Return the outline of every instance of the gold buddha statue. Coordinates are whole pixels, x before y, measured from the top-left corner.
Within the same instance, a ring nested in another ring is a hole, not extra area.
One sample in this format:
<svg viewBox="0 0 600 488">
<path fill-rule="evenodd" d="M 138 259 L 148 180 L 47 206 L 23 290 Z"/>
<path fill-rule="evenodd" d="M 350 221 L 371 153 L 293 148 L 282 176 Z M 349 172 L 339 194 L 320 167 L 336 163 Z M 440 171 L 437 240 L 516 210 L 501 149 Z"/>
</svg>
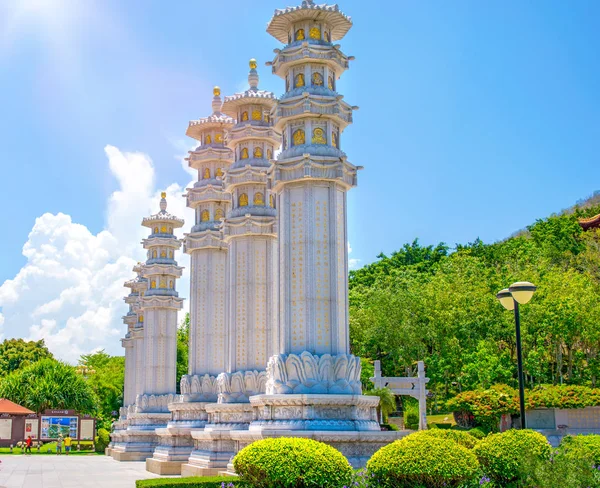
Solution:
<svg viewBox="0 0 600 488">
<path fill-rule="evenodd" d="M 247 194 L 244 193 L 240 195 L 239 200 L 239 207 L 244 207 L 248 206 L 248 198 Z"/>
<path fill-rule="evenodd" d="M 254 200 L 253 204 L 257 206 L 260 206 L 264 205 L 264 197 L 263 193 L 259 192 L 254 195 Z"/>
<path fill-rule="evenodd" d="M 294 146 L 302 145 L 305 144 L 305 133 L 303 129 L 297 129 L 293 134 L 293 138 Z"/>
<path fill-rule="evenodd" d="M 315 128 L 313 131 L 312 143 L 315 144 L 327 144 L 327 141 L 325 137 L 325 133 L 323 129 L 321 128 Z"/>
</svg>

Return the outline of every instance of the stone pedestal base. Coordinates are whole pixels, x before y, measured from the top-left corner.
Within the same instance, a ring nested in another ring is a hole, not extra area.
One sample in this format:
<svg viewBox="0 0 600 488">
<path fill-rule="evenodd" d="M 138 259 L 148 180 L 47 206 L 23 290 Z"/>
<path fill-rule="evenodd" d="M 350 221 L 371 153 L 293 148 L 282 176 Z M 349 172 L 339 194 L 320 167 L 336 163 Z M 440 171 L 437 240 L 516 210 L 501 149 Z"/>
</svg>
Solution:
<svg viewBox="0 0 600 488">
<path fill-rule="evenodd" d="M 313 439 L 330 445 L 341 452 L 355 469 L 364 468 L 372 455 L 382 447 L 411 433 L 411 431 L 365 431 L 359 432 L 337 431 L 291 431 L 235 431 L 230 433 L 230 437 L 236 442 L 236 450 L 238 451 L 256 441 L 270 438 L 289 437 Z M 230 463 L 225 474 L 234 474 L 234 469 Z"/>
<path fill-rule="evenodd" d="M 158 443 L 158 437 L 156 434 L 156 429 L 165 428 L 171 419 L 171 413 L 134 413 L 129 416 L 128 421 L 128 426 L 126 430 L 113 433 L 114 446 L 111 451 L 111 456 L 118 461 L 144 461 L 148 458 L 152 457 L 154 450 Z"/>
<path fill-rule="evenodd" d="M 232 457 L 237 453 L 236 442 L 231 439 L 230 433 L 233 429 L 239 431 L 247 429 L 253 417 L 253 406 L 247 404 L 210 404 L 205 407 L 209 417 L 209 422 L 203 431 L 194 431 L 190 434 L 194 440 L 194 449 L 190 455 L 188 463 L 182 466 L 182 476 L 213 476 L 226 469 Z"/>
<path fill-rule="evenodd" d="M 208 417 L 206 410 L 206 403 L 174 403 L 169 405 L 169 409 L 172 413 L 172 419 L 166 428 L 157 429 L 158 445 L 155 449 L 152 458 L 146 460 L 146 469 L 150 472 L 163 475 L 176 475 L 181 474 L 181 466 L 187 462 L 194 447 L 194 443 L 191 433 L 195 431 L 200 431 L 205 427 Z"/>
<path fill-rule="evenodd" d="M 328 394 L 278 394 L 276 395 L 257 395 L 249 398 L 254 410 L 254 419 L 249 427 L 250 431 L 309 431 L 380 431 L 377 413 L 380 398 L 372 396 Z"/>
<path fill-rule="evenodd" d="M 341 451 L 354 468 L 362 468 L 373 454 L 382 447 L 407 435 L 409 431 L 395 432 L 381 431 L 377 418 L 378 397 L 357 395 L 321 394 L 278 394 L 276 395 L 259 395 L 249 398 L 254 410 L 254 419 L 247 430 L 230 432 L 229 437 L 236 443 L 235 450 L 237 452 L 253 442 L 268 438 L 291 437 L 308 438 L 326 443 Z M 227 472 L 233 474 L 233 466 L 229 464 Z"/>
</svg>

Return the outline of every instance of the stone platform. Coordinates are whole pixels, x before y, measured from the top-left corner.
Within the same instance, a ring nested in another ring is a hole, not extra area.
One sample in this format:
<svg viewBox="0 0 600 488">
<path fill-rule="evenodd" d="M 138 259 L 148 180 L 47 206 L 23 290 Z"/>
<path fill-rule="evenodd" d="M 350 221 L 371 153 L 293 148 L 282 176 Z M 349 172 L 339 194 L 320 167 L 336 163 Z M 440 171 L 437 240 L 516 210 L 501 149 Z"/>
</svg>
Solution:
<svg viewBox="0 0 600 488">
<path fill-rule="evenodd" d="M 236 443 L 231 437 L 231 432 L 246 430 L 253 418 L 253 406 L 248 403 L 224 403 L 222 404 L 208 404 L 206 408 L 209 418 L 209 422 L 202 431 L 195 431 L 191 434 L 194 440 L 194 449 L 189 458 L 189 462 L 182 466 L 181 475 L 185 477 L 190 476 L 214 476 L 227 469 L 232 457 L 238 452 Z"/>
<path fill-rule="evenodd" d="M 194 441 L 191 433 L 203 430 L 208 420 L 208 415 L 206 411 L 206 403 L 200 402 L 181 402 L 169 404 L 168 408 L 171 412 L 172 419 L 165 428 L 157 429 L 158 444 L 151 458 L 146 459 L 146 467 L 149 472 L 164 475 L 179 475 L 183 464 L 187 463 L 194 448 Z"/>
<path fill-rule="evenodd" d="M 112 437 L 114 442 L 114 446 L 111 450 L 111 454 L 112 458 L 118 461 L 144 461 L 148 458 L 151 458 L 158 443 L 157 429 L 166 427 L 171 418 L 171 413 L 133 413 L 128 416 L 128 425 L 127 430 L 114 432 Z"/>
</svg>

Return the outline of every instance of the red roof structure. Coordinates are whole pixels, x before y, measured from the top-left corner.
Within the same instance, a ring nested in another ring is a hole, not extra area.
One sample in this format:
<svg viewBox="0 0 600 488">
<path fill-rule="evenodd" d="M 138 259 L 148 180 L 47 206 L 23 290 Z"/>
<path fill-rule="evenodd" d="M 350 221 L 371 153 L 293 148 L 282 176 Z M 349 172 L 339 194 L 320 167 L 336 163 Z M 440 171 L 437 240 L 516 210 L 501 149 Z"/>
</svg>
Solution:
<svg viewBox="0 0 600 488">
<path fill-rule="evenodd" d="M 26 415 L 31 414 L 36 413 L 32 411 L 13 402 L 9 400 L 0 398 L 0 414 Z"/>
<path fill-rule="evenodd" d="M 586 230 L 594 228 L 600 228 L 600 214 L 590 218 L 584 219 L 579 219 L 579 223 L 584 230 Z"/>
</svg>

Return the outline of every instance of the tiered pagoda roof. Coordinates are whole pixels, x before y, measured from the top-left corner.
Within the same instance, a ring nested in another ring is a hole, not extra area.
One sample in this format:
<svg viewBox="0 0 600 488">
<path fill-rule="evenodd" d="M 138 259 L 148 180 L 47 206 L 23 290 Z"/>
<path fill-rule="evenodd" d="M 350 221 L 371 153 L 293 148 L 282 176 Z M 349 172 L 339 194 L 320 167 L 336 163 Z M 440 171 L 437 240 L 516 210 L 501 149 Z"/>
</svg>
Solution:
<svg viewBox="0 0 600 488">
<path fill-rule="evenodd" d="M 315 4 L 313 0 L 304 0 L 300 6 L 290 7 L 275 10 L 274 16 L 268 24 L 267 32 L 284 44 L 288 44 L 288 36 L 291 24 L 299 21 L 311 19 L 328 23 L 331 27 L 331 40 L 336 41 L 342 39 L 351 28 L 353 24 L 350 17 L 341 12 L 338 5 Z"/>
<path fill-rule="evenodd" d="M 600 214 L 597 215 L 590 218 L 580 219 L 579 218 L 579 223 L 584 230 L 587 230 L 595 228 L 600 228 Z"/>
</svg>

